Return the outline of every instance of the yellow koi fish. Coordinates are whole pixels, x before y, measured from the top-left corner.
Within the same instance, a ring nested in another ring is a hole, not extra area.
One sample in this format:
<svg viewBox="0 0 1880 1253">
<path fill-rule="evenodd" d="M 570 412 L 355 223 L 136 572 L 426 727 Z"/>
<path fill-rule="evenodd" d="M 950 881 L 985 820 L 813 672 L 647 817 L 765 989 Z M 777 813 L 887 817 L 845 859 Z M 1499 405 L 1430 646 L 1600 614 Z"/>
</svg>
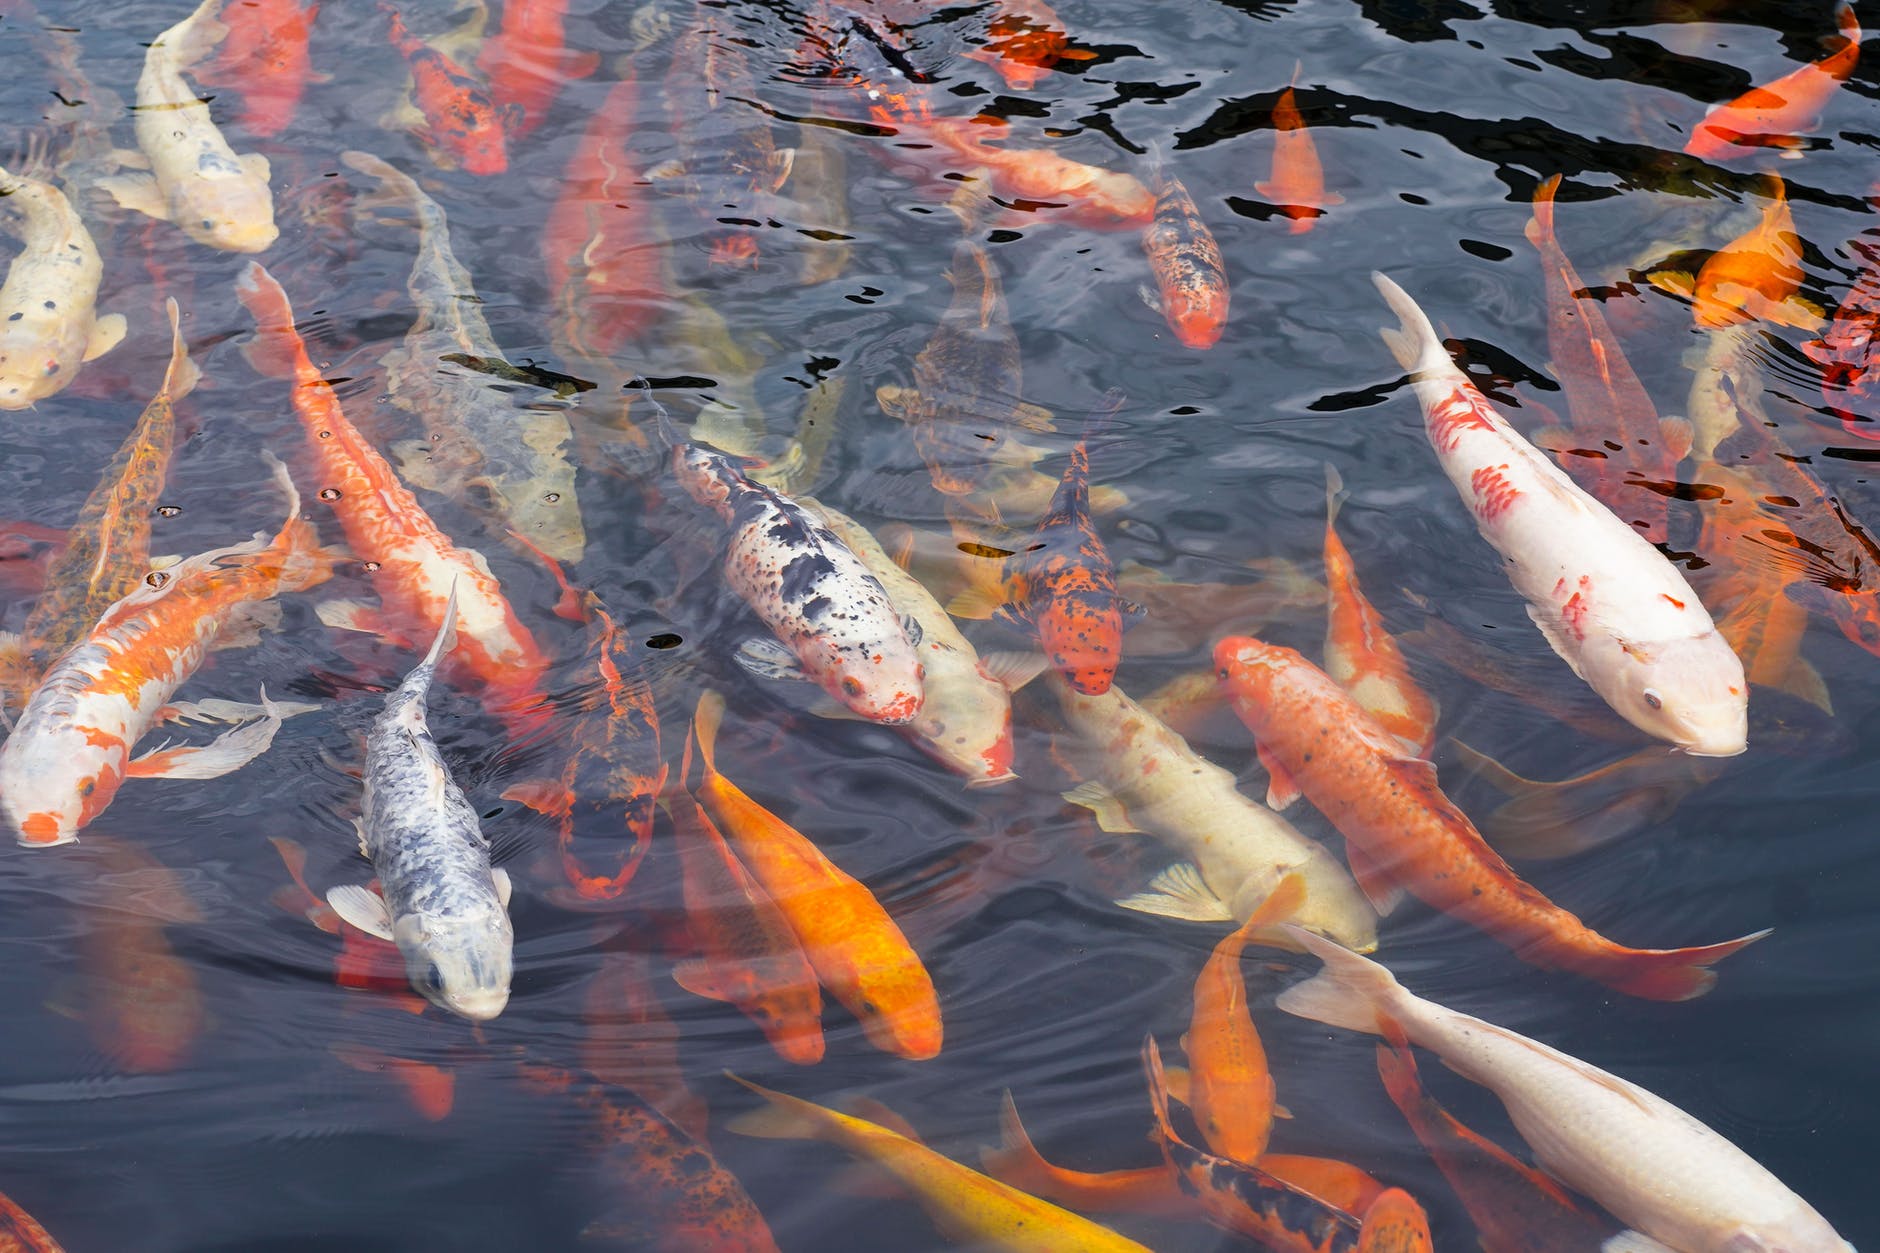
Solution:
<svg viewBox="0 0 1880 1253">
<path fill-rule="evenodd" d="M 0 409 L 19 411 L 61 391 L 77 377 L 79 364 L 95 359 L 117 345 L 127 332 L 122 314 L 96 315 L 95 301 L 102 274 L 102 262 L 92 236 L 64 193 L 46 181 L 0 169 L 0 195 L 18 223 L 9 227 L 22 241 L 23 249 L 10 265 L 0 293 Z"/>
</svg>

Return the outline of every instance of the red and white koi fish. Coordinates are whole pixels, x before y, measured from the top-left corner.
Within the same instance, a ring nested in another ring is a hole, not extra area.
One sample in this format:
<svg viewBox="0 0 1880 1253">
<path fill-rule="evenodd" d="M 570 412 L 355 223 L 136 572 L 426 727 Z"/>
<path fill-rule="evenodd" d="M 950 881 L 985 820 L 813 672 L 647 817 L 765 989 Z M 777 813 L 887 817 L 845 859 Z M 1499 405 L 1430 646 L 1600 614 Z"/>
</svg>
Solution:
<svg viewBox="0 0 1880 1253">
<path fill-rule="evenodd" d="M 242 96 L 241 122 L 252 135 L 265 138 L 281 134 L 292 122 L 310 80 L 326 78 L 310 71 L 310 38 L 319 3 L 300 4 L 300 0 L 225 0 L 217 16 L 228 31 L 216 60 L 199 71 L 197 77 L 203 82 L 233 87 Z"/>
<path fill-rule="evenodd" d="M 511 111 L 516 118 L 508 133 L 519 138 L 536 129 L 566 83 L 591 76 L 600 61 L 596 52 L 573 52 L 565 47 L 564 23 L 568 0 L 504 0 L 500 31 L 485 42 L 476 66 L 489 79 L 491 100 L 498 112 Z"/>
<path fill-rule="evenodd" d="M 1684 578 L 1654 546 L 1575 484 L 1538 449 L 1512 429 L 1451 359 L 1425 314 L 1397 284 L 1378 273 L 1373 279 L 1402 326 L 1382 331 L 1386 343 L 1414 382 L 1432 447 L 1486 540 L 1502 554 L 1509 579 L 1528 602 L 1528 614 L 1553 648 L 1613 709 L 1634 726 L 1697 755 L 1732 756 L 1746 748 L 1748 687 L 1741 664 Z"/>
<path fill-rule="evenodd" d="M 409 32 L 397 9 L 381 0 L 380 9 L 387 15 L 389 40 L 407 61 L 411 69 L 413 102 L 422 118 L 414 132 L 440 165 L 459 166 L 471 174 L 488 176 L 503 173 L 508 169 L 508 141 L 506 132 L 516 116 L 514 109 L 498 110 L 482 82 L 446 53 Z"/>
<path fill-rule="evenodd" d="M 321 620 L 331 626 L 376 633 L 408 647 L 441 631 L 445 607 L 456 585 L 459 641 L 449 663 L 474 685 L 486 708 L 500 717 L 519 719 L 540 705 L 539 680 L 549 664 L 505 596 L 481 552 L 459 547 L 439 528 L 374 447 L 345 416 L 332 389 L 313 364 L 294 325 L 293 310 L 282 287 L 264 267 L 252 262 L 237 282 L 237 295 L 257 322 L 257 334 L 246 350 L 250 361 L 262 374 L 292 380 L 294 409 L 305 430 L 309 453 L 323 485 L 318 496 L 332 505 L 355 556 L 367 565 L 381 603 L 377 611 L 346 601 L 320 605 Z"/>
<path fill-rule="evenodd" d="M 269 747 L 283 717 L 313 708 L 268 702 L 264 691 L 259 708 L 239 712 L 253 718 L 205 746 L 160 748 L 132 760 L 131 749 L 162 717 L 182 715 L 185 707 L 166 710 L 171 694 L 198 669 L 221 635 L 277 595 L 313 587 L 331 576 L 332 558 L 318 546 L 312 525 L 299 517 L 299 499 L 283 466 L 269 458 L 290 505 L 286 521 L 272 539 L 261 533 L 248 543 L 202 553 L 168 569 L 151 572 L 137 589 L 111 607 L 90 633 L 52 666 L 0 751 L 0 808 L 23 845 L 42 848 L 69 843 L 108 806 L 127 777 L 211 779 L 242 767 Z"/>
<path fill-rule="evenodd" d="M 1143 247 L 1159 289 L 1155 295 L 1144 289 L 1144 300 L 1163 314 L 1178 340 L 1188 348 L 1208 349 L 1219 341 L 1228 315 L 1230 292 L 1220 248 L 1183 183 L 1166 172 L 1159 157 L 1154 161 L 1150 186 L 1156 198 L 1154 219 L 1143 235 Z"/>
<path fill-rule="evenodd" d="M 1827 103 L 1858 64 L 1862 31 L 1851 4 L 1842 4 L 1836 14 L 1842 45 L 1826 56 L 1712 109 L 1694 130 L 1683 151 L 1706 160 L 1725 160 L 1746 155 L 1746 150 L 1770 146 L 1794 149 L 1802 145 L 1798 136 L 1814 127 Z"/>
</svg>

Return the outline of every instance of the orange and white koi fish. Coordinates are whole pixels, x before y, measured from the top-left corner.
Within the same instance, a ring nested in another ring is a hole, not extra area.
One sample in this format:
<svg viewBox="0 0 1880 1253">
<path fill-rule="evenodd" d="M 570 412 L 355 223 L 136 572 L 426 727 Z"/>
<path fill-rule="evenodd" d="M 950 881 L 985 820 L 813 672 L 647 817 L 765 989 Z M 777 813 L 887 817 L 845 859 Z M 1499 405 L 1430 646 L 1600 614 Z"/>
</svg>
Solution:
<svg viewBox="0 0 1880 1253">
<path fill-rule="evenodd" d="M 20 1253 L 64 1253 L 63 1248 L 44 1227 L 8 1196 L 0 1193 L 0 1244 L 9 1245 Z"/>
<path fill-rule="evenodd" d="M 1694 277 L 1674 269 L 1653 270 L 1648 277 L 1655 286 L 1692 300 L 1696 325 L 1709 331 L 1756 319 L 1812 331 L 1820 326 L 1824 310 L 1797 294 L 1806 274 L 1801 265 L 1801 247 L 1781 179 L 1771 174 L 1766 183 L 1769 199 L 1758 224 L 1711 255 Z"/>
<path fill-rule="evenodd" d="M 128 325 L 122 314 L 97 315 L 96 298 L 102 275 L 102 260 L 92 236 L 65 194 L 48 182 L 0 169 L 0 193 L 9 212 L 15 216 L 23 250 L 10 263 L 0 293 L 0 410 L 22 410 L 63 390 L 78 376 L 81 364 L 107 353 L 123 339 Z"/>
<path fill-rule="evenodd" d="M 203 82 L 233 87 L 242 97 L 241 122 L 251 134 L 264 138 L 277 136 L 293 122 L 309 81 L 326 79 L 311 72 L 310 37 L 320 5 L 296 0 L 225 0 L 217 16 L 228 30 L 215 63 L 203 66 L 196 76 Z"/>
<path fill-rule="evenodd" d="M 1287 779 L 1344 834 L 1353 875 L 1380 912 L 1390 912 L 1405 891 L 1496 938 L 1533 966 L 1577 972 L 1630 995 L 1659 1000 L 1686 1000 L 1708 991 L 1717 977 L 1707 968 L 1769 933 L 1765 931 L 1722 944 L 1673 951 L 1625 948 L 1598 934 L 1524 881 L 1486 844 L 1471 822 L 1443 793 L 1430 763 L 1414 758 L 1331 679 L 1294 651 L 1246 637 L 1228 637 L 1215 648 L 1215 667 L 1274 776 Z"/>
<path fill-rule="evenodd" d="M 940 1154 L 900 1131 L 765 1088 L 727 1072 L 727 1076 L 768 1101 L 770 1108 L 736 1118 L 729 1126 L 741 1134 L 772 1138 L 825 1140 L 885 1169 L 907 1187 L 948 1241 L 1013 1253 L 1061 1253 L 1072 1248 L 1082 1253 L 1146 1253 L 1145 1247 L 1102 1226 L 986 1176 Z"/>
<path fill-rule="evenodd" d="M 1631 368 L 1596 299 L 1589 294 L 1558 241 L 1554 228 L 1554 203 L 1561 179 L 1557 174 L 1537 186 L 1526 236 L 1540 254 L 1549 316 L 1548 335 L 1551 368 L 1564 390 L 1574 433 L 1586 449 L 1556 452 L 1556 459 L 1581 486 L 1654 544 L 1666 541 L 1667 504 L 1663 490 L 1676 480 L 1678 463 L 1691 451 L 1691 423 L 1682 419 L 1660 419 L 1648 394 Z"/>
<path fill-rule="evenodd" d="M 912 1060 L 929 1060 L 940 1053 L 943 1031 L 939 1004 L 928 972 L 904 935 L 867 887 L 840 869 L 811 841 L 719 773 L 714 760 L 715 739 L 724 709 L 723 698 L 713 691 L 701 696 L 693 726 L 703 774 L 696 793 L 757 880 L 787 919 L 821 984 L 858 1019 L 870 1041 L 879 1049 Z"/>
<path fill-rule="evenodd" d="M 1740 661 L 1720 636 L 1696 593 L 1664 555 L 1573 482 L 1539 450 L 1510 426 L 1451 359 L 1425 314 L 1401 288 L 1380 273 L 1373 279 L 1402 326 L 1381 331 L 1393 354 L 1411 377 L 1437 459 L 1471 512 L 1482 536 L 1502 555 L 1509 579 L 1528 603 L 1528 614 L 1553 648 L 1619 715 L 1641 730 L 1698 755 L 1731 757 L 1746 748 L 1748 687 Z"/>
<path fill-rule="evenodd" d="M 1082 61 L 1095 59 L 1096 53 L 1072 47 L 1058 15 L 1044 0 L 996 0 L 982 46 L 966 54 L 968 58 L 980 61 L 995 69 L 1008 87 L 1025 92 L 1035 87 L 1059 60 Z"/>
<path fill-rule="evenodd" d="M 520 139 L 538 127 L 566 83 L 591 76 L 599 64 L 599 54 L 566 49 L 564 23 L 568 0 L 504 0 L 500 32 L 486 40 L 476 66 L 489 80 L 491 101 L 499 113 L 511 112 L 516 118 L 508 133 Z"/>
<path fill-rule="evenodd" d="M 1684 147 L 1685 153 L 1708 160 L 1726 160 L 1746 155 L 1747 150 L 1763 147 L 1799 148 L 1801 135 L 1815 127 L 1825 106 L 1858 64 L 1862 31 L 1851 4 L 1843 3 L 1836 13 L 1842 45 L 1820 60 L 1798 68 L 1765 85 L 1754 87 L 1734 100 L 1713 107 L 1695 129 Z"/>
<path fill-rule="evenodd" d="M 1437 707 L 1411 674 L 1400 647 L 1360 588 L 1353 559 L 1335 530 L 1343 483 L 1335 469 L 1327 464 L 1327 516 L 1323 551 L 1327 596 L 1327 625 L 1323 652 L 1326 672 L 1416 757 L 1427 758 L 1436 734 Z M 1269 799 L 1278 808 L 1286 808 L 1297 795 L 1280 787 Z"/>
<path fill-rule="evenodd" d="M 1156 199 L 1154 219 L 1143 235 L 1143 248 L 1159 290 L 1155 295 L 1144 289 L 1144 299 L 1162 314 L 1179 341 L 1188 348 L 1208 349 L 1220 340 L 1228 315 L 1230 291 L 1220 248 L 1184 185 L 1166 170 L 1158 156 L 1154 162 L 1150 185 Z"/>
<path fill-rule="evenodd" d="M 39 848 L 69 843 L 108 806 L 126 778 L 213 779 L 247 764 L 270 746 L 283 717 L 315 708 L 269 702 L 264 691 L 258 708 L 243 707 L 229 716 L 253 718 L 205 746 L 160 748 L 133 759 L 130 750 L 165 715 L 170 695 L 197 670 L 224 632 L 255 624 L 262 604 L 283 593 L 305 590 L 329 578 L 333 560 L 317 543 L 312 525 L 299 518 L 299 498 L 284 467 L 270 457 L 277 482 L 290 503 L 286 520 L 274 538 L 260 532 L 248 543 L 201 553 L 165 570 L 149 572 L 142 585 L 109 608 L 87 637 L 64 654 L 48 671 L 0 752 L 0 807 L 22 844 Z"/>
<path fill-rule="evenodd" d="M 1294 84 L 1289 84 L 1280 95 L 1273 109 L 1274 151 L 1271 179 L 1256 183 L 1256 190 L 1278 206 L 1288 221 L 1290 234 L 1309 232 L 1326 210 L 1344 202 L 1342 196 L 1326 189 L 1321 161 L 1296 103 Z M 1297 65 L 1294 72 L 1295 84 L 1298 74 Z"/>
<path fill-rule="evenodd" d="M 1597 1202 L 1637 1231 L 1675 1249 L 1734 1250 L 1785 1250 L 1789 1253 L 1852 1253 L 1852 1248 L 1821 1215 L 1738 1148 L 1693 1117 L 1645 1089 L 1505 1028 L 1422 999 L 1402 987 L 1387 968 L 1295 928 L 1297 940 L 1326 964 L 1320 974 L 1281 993 L 1278 1008 L 1301 1017 L 1358 1032 L 1381 1034 L 1391 1019 L 1410 1042 L 1434 1051 L 1451 1070 L 1494 1091 L 1547 1174 Z"/>
<path fill-rule="evenodd" d="M 508 128 L 514 124 L 515 110 L 499 110 L 490 98 L 486 85 L 443 51 L 409 32 L 396 8 L 382 0 L 379 7 L 387 15 L 389 39 L 411 68 L 413 102 L 422 118 L 414 132 L 440 166 L 459 167 L 472 174 L 486 176 L 504 173 L 508 167 Z"/>
<path fill-rule="evenodd" d="M 450 663 L 472 683 L 490 712 L 522 723 L 540 704 L 539 681 L 548 664 L 479 551 L 458 547 L 442 532 L 373 446 L 346 417 L 333 390 L 313 364 L 294 325 L 293 309 L 278 282 L 259 263 L 251 263 L 237 282 L 237 295 L 256 321 L 257 333 L 245 352 L 262 374 L 291 380 L 294 409 L 305 430 L 309 454 L 323 485 L 318 496 L 332 505 L 356 557 L 366 564 L 381 603 L 376 611 L 345 601 L 320 605 L 321 620 L 331 626 L 378 633 L 406 648 L 437 635 L 454 585 L 459 603 L 459 639 Z"/>
<path fill-rule="evenodd" d="M 688 930 L 700 956 L 678 963 L 672 978 L 689 993 L 731 1004 L 757 1024 L 780 1056 L 798 1065 L 814 1065 L 822 1060 L 826 1046 L 821 1027 L 821 994 L 816 974 L 787 918 L 739 860 L 698 802 L 680 786 L 661 796 L 660 804 L 672 822 L 679 856 Z M 688 737 L 681 778 L 690 775 L 692 739 Z"/>
<path fill-rule="evenodd" d="M 135 127 L 139 147 L 150 168 L 149 174 L 119 175 L 97 181 L 124 208 L 172 222 L 197 243 L 227 251 L 257 254 L 277 240 L 268 160 L 257 152 L 236 156 L 214 123 L 207 102 L 182 78 L 182 72 L 204 61 L 228 32 L 215 16 L 226 0 L 203 0 L 188 18 L 165 31 L 149 44 L 136 92 Z"/>
</svg>

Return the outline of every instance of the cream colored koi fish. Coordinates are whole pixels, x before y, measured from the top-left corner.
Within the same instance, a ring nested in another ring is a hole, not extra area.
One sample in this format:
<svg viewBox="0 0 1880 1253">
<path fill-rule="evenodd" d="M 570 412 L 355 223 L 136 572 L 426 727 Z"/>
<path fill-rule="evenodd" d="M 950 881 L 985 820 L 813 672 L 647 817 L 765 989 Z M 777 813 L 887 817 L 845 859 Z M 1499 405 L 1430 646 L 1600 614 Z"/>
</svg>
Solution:
<svg viewBox="0 0 1880 1253">
<path fill-rule="evenodd" d="M 212 119 L 208 105 L 181 74 L 206 59 L 228 33 L 216 16 L 225 0 L 204 0 L 190 16 L 162 33 L 149 44 L 136 92 L 135 133 L 149 173 L 123 174 L 98 180 L 122 207 L 173 222 L 195 242 L 226 251 L 257 254 L 272 245 L 278 236 L 271 193 L 269 161 L 259 153 L 235 154 Z"/>
<path fill-rule="evenodd" d="M 102 274 L 101 259 L 93 238 L 66 196 L 48 182 L 0 169 L 0 196 L 23 247 L 9 267 L 0 294 L 0 410 L 22 410 L 66 388 L 76 377 L 82 362 L 93 360 L 117 345 L 127 332 L 122 314 L 96 315 L 95 302 Z"/>
</svg>

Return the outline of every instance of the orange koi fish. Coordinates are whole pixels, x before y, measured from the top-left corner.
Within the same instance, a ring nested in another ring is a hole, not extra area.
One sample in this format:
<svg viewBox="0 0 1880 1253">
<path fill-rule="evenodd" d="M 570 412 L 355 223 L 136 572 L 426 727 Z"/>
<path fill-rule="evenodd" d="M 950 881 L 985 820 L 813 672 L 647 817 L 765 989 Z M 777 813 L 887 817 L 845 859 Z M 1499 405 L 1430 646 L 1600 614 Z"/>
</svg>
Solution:
<svg viewBox="0 0 1880 1253">
<path fill-rule="evenodd" d="M 319 10 L 319 3 L 300 4 L 297 0 L 237 0 L 223 5 L 218 18 L 228 31 L 216 60 L 198 71 L 197 77 L 205 82 L 232 87 L 241 95 L 243 106 L 239 117 L 248 131 L 259 137 L 276 137 L 292 123 L 310 79 L 325 77 L 312 74 L 310 66 L 310 35 Z"/>
<path fill-rule="evenodd" d="M 433 1064 L 389 1054 L 369 1047 L 342 1042 L 329 1045 L 329 1052 L 349 1068 L 362 1073 L 383 1075 L 395 1081 L 416 1113 L 429 1122 L 439 1122 L 447 1118 L 454 1108 L 454 1075 L 449 1071 Z"/>
<path fill-rule="evenodd" d="M 1812 330 L 1818 328 L 1824 311 L 1796 294 L 1805 277 L 1801 264 L 1800 240 L 1795 231 L 1782 180 L 1768 175 L 1769 201 L 1758 224 L 1714 253 L 1694 277 L 1674 270 L 1655 271 L 1649 276 L 1654 285 L 1692 300 L 1696 325 L 1711 330 L 1757 319 Z"/>
<path fill-rule="evenodd" d="M 688 928 L 700 956 L 677 964 L 673 979 L 692 994 L 730 1003 L 757 1023 L 780 1056 L 798 1065 L 814 1065 L 823 1058 L 825 1043 L 820 1023 L 821 996 L 816 974 L 784 913 L 737 858 L 702 807 L 682 787 L 662 796 L 660 804 L 673 824 L 678 848 Z M 688 737 L 680 778 L 690 777 L 693 740 Z"/>
<path fill-rule="evenodd" d="M 201 553 L 165 570 L 150 572 L 138 588 L 110 607 L 88 635 L 52 665 L 0 751 L 0 807 L 23 845 L 42 848 L 69 843 L 108 806 L 127 777 L 213 779 L 241 767 L 269 748 L 284 716 L 315 708 L 271 703 L 263 690 L 259 707 L 237 706 L 234 719 L 251 719 L 206 746 L 161 748 L 132 759 L 134 745 L 163 717 L 189 716 L 183 707 L 168 707 L 169 698 L 199 667 L 227 630 L 230 644 L 267 613 L 259 607 L 279 594 L 304 590 L 330 578 L 333 557 L 318 546 L 312 525 L 299 518 L 299 498 L 284 467 L 271 458 L 277 483 L 289 500 L 288 516 L 273 539 L 260 532 L 251 542 Z"/>
<path fill-rule="evenodd" d="M 626 146 L 637 125 L 637 89 L 629 76 L 614 85 L 592 118 L 564 174 L 563 190 L 550 211 L 542 237 L 543 256 L 554 301 L 559 340 L 582 357 L 614 359 L 662 313 L 666 296 L 660 260 L 658 223 L 645 184 Z"/>
<path fill-rule="evenodd" d="M 628 637 L 593 594 L 589 593 L 590 640 L 587 658 L 599 680 L 590 702 L 580 711 L 569 734 L 569 755 L 558 778 L 514 784 L 501 795 L 558 819 L 558 844 L 563 872 L 576 895 L 583 901 L 617 901 L 624 895 L 650 846 L 657 796 L 665 787 L 668 771 L 660 750 L 658 714 L 652 691 L 641 674 Z M 605 872 L 597 873 L 575 846 L 577 830 L 610 831 L 619 823 L 632 838 L 631 850 L 615 850 Z"/>
<path fill-rule="evenodd" d="M 4 1194 L 0 1194 L 0 1248 L 10 1253 L 64 1253 L 63 1247 L 46 1230 L 19 1205 Z"/>
<path fill-rule="evenodd" d="M 1799 344 L 1803 353 L 1822 367 L 1821 387 L 1826 409 L 1840 421 L 1847 434 L 1868 442 L 1880 441 L 1876 415 L 1880 413 L 1880 370 L 1873 367 L 1874 340 L 1880 333 L 1880 248 L 1868 240 L 1851 240 L 1847 246 L 1857 254 L 1860 269 L 1852 286 L 1843 298 L 1828 328 L 1819 338 Z"/>
<path fill-rule="evenodd" d="M 822 985 L 859 1020 L 875 1047 L 911 1060 L 927 1060 L 939 1054 L 943 1037 L 940 1009 L 929 974 L 897 925 L 865 886 L 841 870 L 810 840 L 756 802 L 715 769 L 714 744 L 724 708 L 723 697 L 708 691 L 701 698 L 692 724 L 704 775 L 697 791 L 711 815 L 736 846 L 755 877 L 788 920 Z"/>
<path fill-rule="evenodd" d="M 994 68 L 1010 88 L 1027 92 L 1037 85 L 1059 60 L 1085 61 L 1095 59 L 1096 53 L 1072 47 L 1056 13 L 1042 0 L 997 0 L 983 46 L 965 54 Z"/>
<path fill-rule="evenodd" d="M 1586 448 L 1555 452 L 1556 460 L 1588 491 L 1654 544 L 1666 541 L 1667 497 L 1656 489 L 1676 481 L 1678 464 L 1691 450 L 1690 423 L 1660 419 L 1647 393 L 1630 366 L 1597 301 L 1588 293 L 1557 240 L 1554 228 L 1554 201 L 1561 179 L 1557 174 L 1538 185 L 1525 235 L 1541 256 L 1549 318 L 1551 369 L 1563 387 L 1574 430 Z"/>
<path fill-rule="evenodd" d="M 1166 172 L 1159 158 L 1154 163 L 1150 186 L 1156 198 L 1153 222 L 1143 233 L 1143 247 L 1156 280 L 1159 296 L 1144 291 L 1144 299 L 1163 314 L 1178 340 L 1188 348 L 1208 349 L 1220 340 L 1228 313 L 1230 293 L 1220 248 L 1182 182 Z"/>
<path fill-rule="evenodd" d="M 1380 615 L 1361 590 L 1352 558 L 1334 528 L 1342 496 L 1342 481 L 1336 470 L 1327 464 L 1327 516 L 1323 552 L 1327 592 L 1327 623 L 1324 647 L 1325 671 L 1416 758 L 1428 758 L 1435 736 L 1438 709 L 1411 674 L 1397 641 L 1389 634 Z M 1269 799 L 1282 809 L 1296 799 L 1297 793 L 1280 787 Z"/>
<path fill-rule="evenodd" d="M 343 922 L 323 897 L 313 892 L 306 878 L 306 851 L 299 843 L 286 837 L 268 837 L 290 876 L 290 883 L 271 895 L 271 900 L 279 909 L 303 917 L 321 931 L 340 937 L 341 947 L 333 962 L 334 986 L 351 991 L 369 991 L 386 1000 L 390 1007 L 415 1015 L 422 1014 L 428 1002 L 413 992 L 404 959 L 395 944 Z M 378 880 L 370 880 L 366 890 L 380 895 Z"/>
<path fill-rule="evenodd" d="M 1429 763 L 1413 757 L 1332 680 L 1294 651 L 1244 637 L 1228 637 L 1215 647 L 1215 667 L 1274 773 L 1289 778 L 1344 836 L 1354 877 L 1382 914 L 1391 911 L 1405 891 L 1498 939 L 1537 968 L 1571 970 L 1629 995 L 1670 1002 L 1700 996 L 1716 983 L 1709 967 L 1769 933 L 1764 931 L 1721 944 L 1669 951 L 1626 948 L 1597 933 L 1521 879 L 1484 841 L 1471 822 L 1444 794 Z"/>
<path fill-rule="evenodd" d="M 689 1134 L 629 1089 L 612 1087 L 559 1067 L 524 1062 L 520 1070 L 524 1081 L 539 1090 L 567 1093 L 576 1105 L 593 1116 L 593 1143 L 603 1150 L 595 1174 L 607 1206 L 582 1232 L 584 1242 L 608 1243 L 617 1240 L 658 1253 L 778 1253 L 771 1231 L 737 1178 L 717 1161 L 705 1141 Z"/>
<path fill-rule="evenodd" d="M 506 127 L 515 124 L 514 110 L 499 110 L 492 102 L 485 85 L 445 53 L 409 33 L 395 7 L 381 0 L 379 7 L 388 17 L 390 41 L 406 59 L 412 75 L 414 103 L 425 119 L 416 134 L 441 165 L 458 166 L 472 174 L 489 176 L 506 172 L 508 163 Z"/>
<path fill-rule="evenodd" d="M 1694 130 L 1684 147 L 1686 153 L 1707 160 L 1726 160 L 1745 155 L 1744 150 L 1760 147 L 1800 148 L 1799 135 L 1813 129 L 1829 100 L 1857 66 L 1862 32 L 1851 5 L 1843 4 L 1836 13 L 1842 45 L 1818 61 L 1798 68 L 1764 86 L 1755 87 L 1730 102 L 1714 107 Z"/>
<path fill-rule="evenodd" d="M 680 1031 L 664 1011 L 648 975 L 652 959 L 633 951 L 606 952 L 586 989 L 583 1018 L 586 1026 L 579 1053 L 582 1068 L 604 1083 L 628 1088 L 696 1140 L 704 1140 L 708 1131 L 707 1106 L 686 1084 L 678 1053 Z"/>
<path fill-rule="evenodd" d="M 1376 1046 L 1377 1065 L 1385 1088 L 1476 1224 L 1483 1253 L 1579 1253 L 1599 1249 L 1619 1228 L 1582 1205 L 1551 1176 L 1533 1168 L 1459 1122 L 1421 1088 L 1417 1064 L 1400 1027 L 1386 1021 L 1388 1043 Z"/>
<path fill-rule="evenodd" d="M 515 116 L 508 132 L 519 139 L 537 127 L 567 82 L 588 78 L 600 64 L 595 52 L 573 52 L 565 47 L 564 22 L 568 0 L 504 0 L 500 31 L 485 42 L 476 67 L 490 82 L 489 96 L 498 113 Z"/>
<path fill-rule="evenodd" d="M 1289 232 L 1296 235 L 1309 231 L 1326 210 L 1344 202 L 1342 196 L 1325 188 L 1323 170 L 1318 154 L 1296 104 L 1294 85 L 1290 83 L 1279 97 L 1273 109 L 1274 144 L 1273 173 L 1271 179 L 1256 183 L 1256 190 L 1278 206 L 1289 222 Z M 1294 84 L 1298 75 L 1297 65 L 1294 72 Z"/>
<path fill-rule="evenodd" d="M 318 496 L 332 505 L 355 556 L 366 564 L 381 603 L 377 611 L 343 601 L 321 605 L 320 618 L 330 626 L 377 633 L 408 648 L 440 631 L 453 584 L 458 598 L 458 642 L 450 660 L 462 682 L 474 686 L 487 709 L 517 727 L 534 725 L 542 703 L 538 682 L 549 665 L 478 551 L 458 547 L 439 528 L 374 447 L 346 417 L 333 390 L 313 364 L 293 323 L 293 310 L 282 287 L 264 267 L 252 262 L 237 282 L 237 296 L 257 322 L 257 333 L 245 352 L 260 374 L 293 380 L 292 399 L 323 486 Z"/>
</svg>

